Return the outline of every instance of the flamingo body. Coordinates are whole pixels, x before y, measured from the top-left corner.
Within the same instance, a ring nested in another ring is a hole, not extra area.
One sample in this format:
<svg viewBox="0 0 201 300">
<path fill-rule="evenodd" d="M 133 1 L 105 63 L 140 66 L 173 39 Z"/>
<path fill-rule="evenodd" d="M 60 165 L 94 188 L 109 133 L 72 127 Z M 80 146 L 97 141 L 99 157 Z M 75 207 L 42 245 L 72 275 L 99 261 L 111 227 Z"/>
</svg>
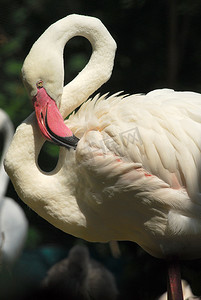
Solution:
<svg viewBox="0 0 201 300">
<path fill-rule="evenodd" d="M 149 253 L 157 257 L 178 256 L 182 258 L 192 258 L 201 257 L 201 208 L 200 185 L 201 133 L 201 95 L 193 92 L 177 92 L 168 89 L 154 90 L 146 95 L 137 95 L 123 96 L 119 94 L 108 96 L 97 97 L 84 103 L 76 114 L 72 114 L 64 124 L 80 139 L 75 150 L 61 147 L 58 163 L 55 169 L 49 173 L 42 172 L 36 162 L 44 141 L 36 121 L 35 114 L 30 115 L 18 128 L 6 157 L 5 166 L 20 198 L 41 216 L 58 228 L 70 234 L 90 241 L 105 242 L 112 240 L 128 240 L 136 242 Z M 111 36 L 106 35 L 105 27 L 91 17 L 69 16 L 52 25 L 39 39 L 34 45 L 26 59 L 23 69 L 23 75 L 32 98 L 37 93 L 36 84 L 42 79 L 43 87 L 52 100 L 54 98 L 64 118 L 76 107 L 87 100 L 88 96 L 110 77 L 115 50 L 115 44 Z M 54 75 L 56 66 L 52 65 L 55 57 L 61 59 L 63 46 L 72 34 L 72 30 L 74 35 L 82 35 L 88 38 L 94 46 L 93 54 L 87 66 L 72 82 L 65 86 L 60 95 L 63 70 L 60 66 L 56 69 L 59 79 Z M 48 58 L 39 56 L 40 66 L 35 59 L 44 44 L 53 46 Z M 59 37 L 65 36 L 62 43 L 52 44 L 52 31 Z M 55 97 L 57 85 L 59 92 Z M 85 26 L 87 34 L 83 35 Z M 52 89 L 48 88 L 53 81 Z"/>
</svg>

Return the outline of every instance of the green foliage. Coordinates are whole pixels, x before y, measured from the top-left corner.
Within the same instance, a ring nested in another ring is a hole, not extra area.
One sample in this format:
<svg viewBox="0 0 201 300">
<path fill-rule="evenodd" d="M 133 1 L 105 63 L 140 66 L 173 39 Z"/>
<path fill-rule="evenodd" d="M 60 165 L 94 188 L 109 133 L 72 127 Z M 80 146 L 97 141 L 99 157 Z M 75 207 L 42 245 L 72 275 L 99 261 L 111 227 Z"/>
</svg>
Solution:
<svg viewBox="0 0 201 300">
<path fill-rule="evenodd" d="M 35 248 L 41 243 L 42 239 L 42 237 L 38 228 L 30 225 L 29 227 L 28 236 L 26 242 L 26 247 L 30 249 L 34 249 Z"/>
</svg>

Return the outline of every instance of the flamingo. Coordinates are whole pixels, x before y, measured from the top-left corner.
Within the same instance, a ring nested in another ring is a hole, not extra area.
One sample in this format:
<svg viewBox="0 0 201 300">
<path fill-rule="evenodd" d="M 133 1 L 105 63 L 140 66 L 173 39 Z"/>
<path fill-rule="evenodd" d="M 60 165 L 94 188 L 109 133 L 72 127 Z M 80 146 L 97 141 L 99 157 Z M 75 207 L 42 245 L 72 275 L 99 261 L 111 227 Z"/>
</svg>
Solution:
<svg viewBox="0 0 201 300">
<path fill-rule="evenodd" d="M 0 223 L 0 261 L 1 265 L 5 266 L 9 266 L 13 264 L 19 256 L 23 248 L 27 234 L 28 224 L 26 217 L 23 211 L 19 205 L 12 199 L 8 197 L 5 197 L 6 192 L 9 180 L 9 178 L 4 169 L 3 164 L 3 160 L 6 152 L 12 139 L 14 131 L 12 123 L 8 116 L 4 111 L 0 109 L 0 130 L 4 136 L 4 144 L 3 151 L 0 164 Z"/>
<path fill-rule="evenodd" d="M 200 180 L 201 138 L 201 95 L 194 92 L 179 92 L 169 89 L 158 89 L 145 94 L 126 95 L 119 93 L 112 95 L 98 95 L 86 102 L 91 94 L 110 78 L 115 55 L 116 43 L 99 19 L 92 17 L 77 15 L 70 15 L 53 24 L 44 32 L 34 44 L 24 62 L 22 70 L 22 76 L 34 105 L 35 111 L 17 129 L 5 159 L 5 167 L 20 198 L 42 217 L 55 226 L 67 233 L 91 242 L 105 242 L 117 240 L 127 240 L 135 242 L 151 255 L 169 260 L 169 296 L 177 300 L 182 299 L 181 283 L 177 259 L 191 259 L 201 257 L 201 207 Z M 87 65 L 71 82 L 64 86 L 63 50 L 66 43 L 74 36 L 84 36 L 92 45 L 92 54 Z M 43 172 L 38 165 L 38 156 L 46 139 L 61 146 L 57 166 L 50 172 Z M 77 113 L 72 113 L 80 104 L 81 106 Z M 71 113 L 69 120 L 63 120 Z"/>
</svg>

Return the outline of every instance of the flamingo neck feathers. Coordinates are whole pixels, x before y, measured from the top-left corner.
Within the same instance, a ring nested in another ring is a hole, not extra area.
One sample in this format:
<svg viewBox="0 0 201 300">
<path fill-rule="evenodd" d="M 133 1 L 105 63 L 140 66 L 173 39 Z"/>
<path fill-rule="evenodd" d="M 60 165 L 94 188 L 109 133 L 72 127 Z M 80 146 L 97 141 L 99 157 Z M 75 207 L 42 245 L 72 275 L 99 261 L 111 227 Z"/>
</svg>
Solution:
<svg viewBox="0 0 201 300">
<path fill-rule="evenodd" d="M 116 48 L 116 43 L 101 21 L 93 17 L 74 15 L 70 15 L 53 24 L 43 33 L 33 46 L 25 60 L 22 71 L 23 77 L 25 84 L 28 88 L 29 92 L 32 98 L 36 93 L 36 82 L 39 80 L 43 80 L 47 92 L 56 102 L 64 118 L 72 112 L 77 107 L 85 101 L 95 91 L 110 78 L 113 67 Z M 82 36 L 89 40 L 92 46 L 92 54 L 88 63 L 82 71 L 69 83 L 63 87 L 64 79 L 63 52 L 65 46 L 68 41 L 75 36 Z"/>
<path fill-rule="evenodd" d="M 101 22 L 95 18 L 75 15 L 70 15 L 60 20 L 49 27 L 34 44 L 25 60 L 22 71 L 22 75 L 31 97 L 35 96 L 36 90 L 36 81 L 43 80 L 44 86 L 48 93 L 57 103 L 63 116 L 66 116 L 84 101 L 111 76 L 113 66 L 116 47 L 116 43 Z M 57 166 L 53 171 L 47 174 L 40 169 L 38 165 L 38 156 L 43 145 L 44 139 L 39 131 L 34 114 L 32 114 L 18 127 L 5 159 L 5 168 L 11 179 L 20 198 L 44 218 L 61 229 L 65 230 L 65 222 L 71 224 L 78 222 L 84 226 L 86 221 L 82 213 L 79 208 L 73 193 L 76 185 L 76 174 L 74 152 L 61 149 Z M 64 69 L 63 64 L 63 50 L 66 42 L 75 36 L 82 36 L 86 38 L 92 43 L 93 51 L 90 60 L 86 66 L 73 81 L 68 84 L 63 88 Z M 78 235 L 74 226 L 68 225 L 72 228 L 68 231 L 74 235 Z M 66 206 L 66 199 L 68 199 L 68 203 Z"/>
<path fill-rule="evenodd" d="M 68 39 L 74 36 L 80 36 L 84 37 L 89 40 L 92 46 L 92 54 L 90 59 L 88 63 L 84 69 L 77 75 L 75 79 L 65 86 L 63 90 L 61 105 L 60 110 L 64 117 L 65 117 L 81 104 L 95 91 L 110 78 L 114 64 L 114 60 L 116 48 L 116 43 L 110 34 L 102 23 L 98 19 L 91 17 L 76 16 L 75 20 L 75 24 L 77 21 L 77 26 L 73 27 L 73 29 Z M 69 16 L 74 18 L 75 16 Z"/>
<path fill-rule="evenodd" d="M 17 129 L 5 158 L 5 165 L 6 171 L 11 179 L 18 194 L 22 200 L 42 217 L 55 226 L 65 231 L 65 222 L 69 224 L 70 231 L 72 230 L 71 234 L 78 235 L 77 230 L 72 224 L 76 223 L 79 219 L 80 224 L 85 225 L 85 219 L 79 208 L 74 195 L 74 191 L 77 179 L 75 166 L 74 151 L 66 151 L 65 149 L 61 149 L 57 166 L 52 172 L 46 173 L 41 170 L 38 164 L 38 156 L 42 147 L 44 140 L 39 130 L 34 114 L 31 114 Z"/>
</svg>

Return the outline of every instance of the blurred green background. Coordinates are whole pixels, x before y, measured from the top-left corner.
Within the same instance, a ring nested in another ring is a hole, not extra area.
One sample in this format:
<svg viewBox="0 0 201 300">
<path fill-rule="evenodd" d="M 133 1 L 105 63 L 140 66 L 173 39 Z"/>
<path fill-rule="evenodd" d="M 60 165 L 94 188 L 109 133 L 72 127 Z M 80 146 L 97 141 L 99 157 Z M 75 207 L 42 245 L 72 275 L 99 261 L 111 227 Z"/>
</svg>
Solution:
<svg viewBox="0 0 201 300">
<path fill-rule="evenodd" d="M 9 1 L 1 0 L 0 5 L 0 107 L 6 111 L 16 127 L 34 110 L 21 81 L 20 72 L 23 61 L 32 45 L 48 26 L 57 20 L 69 14 L 74 13 L 89 15 L 100 18 L 117 42 L 117 50 L 114 69 L 111 79 L 97 92 L 101 93 L 123 91 L 130 93 L 148 92 L 153 89 L 163 87 L 173 88 L 177 90 L 192 90 L 201 93 L 201 2 L 197 0 L 192 1 L 188 0 L 104 0 L 100 1 L 90 0 L 40 0 Z M 24 251 L 21 257 L 12 269 L 5 271 L 0 282 L 0 293 L 7 299 L 20 299 L 24 293 L 31 293 L 37 286 L 49 267 L 54 263 L 67 255 L 69 249 L 77 243 L 77 239 L 58 230 L 43 220 L 33 212 L 19 199 L 10 182 L 7 195 L 16 200 L 23 208 L 29 221 L 29 232 Z M 166 289 L 166 282 L 165 263 L 150 256 L 132 242 L 120 242 L 121 256 L 118 260 L 112 257 L 108 244 L 95 244 L 79 241 L 87 245 L 93 256 L 104 263 L 115 275 L 122 299 L 155 299 Z M 82 38 L 74 38 L 67 45 L 65 51 L 65 83 L 69 82 L 84 66 L 87 62 L 91 52 L 90 44 Z M 182 275 L 191 285 L 195 294 L 201 295 L 201 260 L 182 263 Z M 51 169 L 56 163 L 59 148 L 46 143 L 39 157 L 41 167 L 45 170 Z"/>
</svg>

